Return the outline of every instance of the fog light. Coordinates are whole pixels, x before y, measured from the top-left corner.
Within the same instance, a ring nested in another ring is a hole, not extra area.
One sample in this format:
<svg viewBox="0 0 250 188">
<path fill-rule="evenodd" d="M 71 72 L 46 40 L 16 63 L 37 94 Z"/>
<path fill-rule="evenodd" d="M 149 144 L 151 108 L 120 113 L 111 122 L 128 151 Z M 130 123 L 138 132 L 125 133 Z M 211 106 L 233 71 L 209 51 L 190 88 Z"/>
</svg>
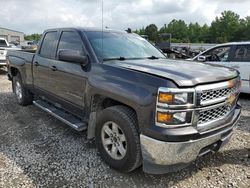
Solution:
<svg viewBox="0 0 250 188">
<path fill-rule="evenodd" d="M 157 122 L 159 123 L 163 123 L 167 125 L 175 125 L 188 123 L 190 121 L 191 113 L 192 112 L 161 112 L 157 111 Z M 189 115 L 187 114 L 190 113 Z"/>
</svg>

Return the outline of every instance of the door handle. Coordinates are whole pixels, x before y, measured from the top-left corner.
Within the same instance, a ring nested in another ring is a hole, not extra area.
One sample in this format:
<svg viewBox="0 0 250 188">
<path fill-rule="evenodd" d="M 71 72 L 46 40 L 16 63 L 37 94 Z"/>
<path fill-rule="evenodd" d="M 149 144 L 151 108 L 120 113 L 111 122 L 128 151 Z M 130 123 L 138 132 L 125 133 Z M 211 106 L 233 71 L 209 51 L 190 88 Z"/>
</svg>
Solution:
<svg viewBox="0 0 250 188">
<path fill-rule="evenodd" d="M 53 71 L 57 71 L 57 67 L 56 66 L 52 66 L 51 69 Z"/>
<path fill-rule="evenodd" d="M 36 67 L 40 65 L 38 64 L 40 63 L 36 62 L 34 64 Z"/>
</svg>

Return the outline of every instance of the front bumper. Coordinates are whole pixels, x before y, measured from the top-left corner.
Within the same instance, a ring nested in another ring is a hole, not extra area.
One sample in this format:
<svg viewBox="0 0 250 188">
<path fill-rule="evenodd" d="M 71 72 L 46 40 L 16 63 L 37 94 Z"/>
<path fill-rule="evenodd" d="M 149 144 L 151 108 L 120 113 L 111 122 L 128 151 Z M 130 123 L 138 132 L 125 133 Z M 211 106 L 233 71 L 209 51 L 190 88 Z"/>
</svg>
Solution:
<svg viewBox="0 0 250 188">
<path fill-rule="evenodd" d="M 226 144 L 229 140 L 233 132 L 233 130 L 239 119 L 241 110 L 240 108 L 236 108 L 235 112 L 233 117 L 226 127 L 221 131 L 215 134 L 202 138 L 194 140 L 191 140 L 183 142 L 166 142 L 157 140 L 142 134 L 140 136 L 141 147 L 142 151 L 143 163 L 143 171 L 147 173 L 154 174 L 162 174 L 179 170 L 185 167 L 197 158 L 205 154 L 213 151 L 217 151 Z"/>
</svg>

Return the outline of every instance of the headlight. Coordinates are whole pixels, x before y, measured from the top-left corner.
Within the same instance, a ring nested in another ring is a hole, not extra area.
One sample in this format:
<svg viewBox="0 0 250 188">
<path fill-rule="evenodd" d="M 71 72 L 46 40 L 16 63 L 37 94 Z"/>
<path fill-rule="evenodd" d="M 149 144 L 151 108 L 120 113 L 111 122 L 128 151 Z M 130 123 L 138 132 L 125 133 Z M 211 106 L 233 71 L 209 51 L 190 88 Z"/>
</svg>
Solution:
<svg viewBox="0 0 250 188">
<path fill-rule="evenodd" d="M 156 125 L 163 127 L 169 128 L 183 126 L 187 126 L 191 124 L 193 112 L 188 110 L 194 106 L 195 90 L 192 88 L 188 89 L 168 88 L 159 88 L 158 93 L 156 112 L 156 116 L 155 117 L 156 121 Z"/>
</svg>

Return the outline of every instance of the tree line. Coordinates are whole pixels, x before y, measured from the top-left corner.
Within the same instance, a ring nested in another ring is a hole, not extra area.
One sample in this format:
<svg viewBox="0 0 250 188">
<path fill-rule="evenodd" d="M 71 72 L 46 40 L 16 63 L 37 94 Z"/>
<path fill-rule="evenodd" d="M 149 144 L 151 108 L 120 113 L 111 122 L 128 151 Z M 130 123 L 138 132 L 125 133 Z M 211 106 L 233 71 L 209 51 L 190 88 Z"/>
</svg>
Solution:
<svg viewBox="0 0 250 188">
<path fill-rule="evenodd" d="M 159 34 L 165 33 L 169 33 L 172 37 L 171 42 L 199 43 L 220 43 L 236 41 L 243 41 L 250 40 L 250 15 L 241 19 L 239 15 L 232 11 L 223 11 L 221 15 L 215 18 L 212 22 L 210 26 L 206 24 L 202 25 L 198 23 L 190 23 L 188 24 L 184 22 L 186 21 L 174 19 L 169 23 L 158 29 L 155 24 L 151 24 L 145 27 L 136 30 L 135 33 L 142 35 L 147 35 L 150 41 L 155 42 L 159 40 Z M 32 34 L 30 35 L 25 35 L 25 40 L 31 41 L 32 40 L 39 40 L 42 34 Z"/>
<path fill-rule="evenodd" d="M 165 33 L 169 33 L 172 37 L 171 42 L 199 43 L 220 43 L 236 41 L 243 41 L 250 40 L 250 15 L 241 19 L 239 15 L 232 11 L 225 11 L 221 13 L 221 15 L 216 17 L 212 22 L 210 26 L 206 25 L 208 24 L 201 25 L 197 23 L 190 23 L 188 24 L 184 22 L 186 21 L 174 19 L 169 23 L 158 29 L 155 24 L 151 24 L 145 27 L 136 30 L 135 33 L 142 35 L 147 35 L 149 40 L 155 42 L 159 40 L 159 34 Z"/>
<path fill-rule="evenodd" d="M 24 39 L 27 41 L 36 41 L 40 40 L 41 36 L 41 34 L 40 34 L 34 33 L 36 34 L 26 35 L 25 34 Z"/>
</svg>

